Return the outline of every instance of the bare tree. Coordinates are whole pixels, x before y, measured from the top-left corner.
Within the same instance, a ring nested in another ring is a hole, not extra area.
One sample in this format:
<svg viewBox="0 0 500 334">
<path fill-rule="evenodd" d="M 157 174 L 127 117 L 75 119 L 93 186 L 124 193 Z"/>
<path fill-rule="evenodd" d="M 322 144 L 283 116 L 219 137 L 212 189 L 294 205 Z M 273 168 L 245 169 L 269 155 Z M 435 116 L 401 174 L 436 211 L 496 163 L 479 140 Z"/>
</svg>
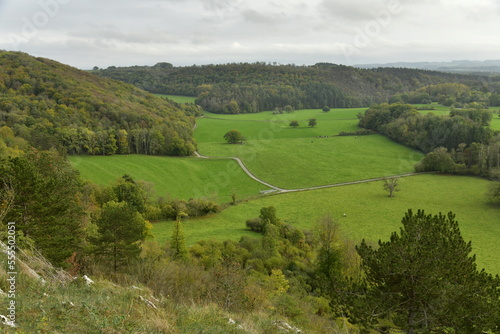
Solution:
<svg viewBox="0 0 500 334">
<path fill-rule="evenodd" d="M 384 178 L 383 181 L 383 189 L 389 192 L 389 197 L 394 197 L 394 192 L 396 192 L 400 190 L 398 180 L 399 182 L 399 178 Z"/>
</svg>

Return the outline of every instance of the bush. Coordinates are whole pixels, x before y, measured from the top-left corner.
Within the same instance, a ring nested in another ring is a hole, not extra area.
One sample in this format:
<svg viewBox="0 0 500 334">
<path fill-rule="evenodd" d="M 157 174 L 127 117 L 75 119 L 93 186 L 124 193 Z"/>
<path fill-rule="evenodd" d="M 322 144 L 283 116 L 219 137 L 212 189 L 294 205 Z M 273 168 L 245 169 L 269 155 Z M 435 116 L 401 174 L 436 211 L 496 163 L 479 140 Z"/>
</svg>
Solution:
<svg viewBox="0 0 500 334">
<path fill-rule="evenodd" d="M 432 152 L 427 154 L 421 161 L 416 164 L 415 169 L 418 172 L 434 171 L 438 171 L 442 173 L 455 173 L 457 169 L 457 166 L 452 157 L 450 153 L 448 153 L 447 149 L 443 147 L 439 147 Z"/>
<path fill-rule="evenodd" d="M 262 233 L 264 229 L 264 225 L 261 218 L 253 218 L 255 219 L 250 219 L 246 221 L 246 226 L 250 229 L 255 232 Z"/>
<path fill-rule="evenodd" d="M 206 215 L 212 213 L 216 213 L 220 211 L 220 206 L 214 202 L 208 200 L 194 199 L 190 199 L 186 204 L 188 216 L 193 217 L 197 217 Z"/>
</svg>

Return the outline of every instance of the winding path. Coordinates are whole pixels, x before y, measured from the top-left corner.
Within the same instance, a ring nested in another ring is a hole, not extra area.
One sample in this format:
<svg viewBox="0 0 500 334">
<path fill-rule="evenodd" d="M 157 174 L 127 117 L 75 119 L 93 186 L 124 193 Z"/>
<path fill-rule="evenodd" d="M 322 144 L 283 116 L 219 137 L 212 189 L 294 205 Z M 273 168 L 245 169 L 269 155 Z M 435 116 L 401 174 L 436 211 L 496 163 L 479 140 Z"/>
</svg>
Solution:
<svg viewBox="0 0 500 334">
<path fill-rule="evenodd" d="M 306 191 L 313 190 L 335 187 L 351 185 L 376 181 L 380 181 L 385 179 L 403 177 L 419 175 L 432 173 L 434 172 L 410 173 L 374 178 L 362 180 L 331 184 L 327 185 L 318 186 L 296 189 L 284 189 L 270 184 L 258 178 L 253 174 L 249 171 L 240 158 L 234 157 L 209 157 L 201 155 L 196 151 L 194 155 L 198 158 L 209 159 L 231 159 L 236 161 L 242 169 L 249 177 L 258 182 L 272 189 L 278 193 L 285 193 Z"/>
</svg>

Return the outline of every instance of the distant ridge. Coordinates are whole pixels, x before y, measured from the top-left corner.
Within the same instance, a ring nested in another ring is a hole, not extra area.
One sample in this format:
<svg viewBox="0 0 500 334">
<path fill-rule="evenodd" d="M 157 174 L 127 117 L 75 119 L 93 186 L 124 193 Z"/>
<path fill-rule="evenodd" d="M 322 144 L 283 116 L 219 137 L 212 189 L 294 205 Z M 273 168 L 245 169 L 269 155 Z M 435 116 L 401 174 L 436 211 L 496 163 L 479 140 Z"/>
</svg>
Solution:
<svg viewBox="0 0 500 334">
<path fill-rule="evenodd" d="M 429 70 L 458 73 L 491 73 L 493 74 L 500 73 L 500 60 L 486 60 L 482 61 L 472 60 L 453 60 L 455 61 L 443 62 L 399 62 L 380 64 L 382 63 L 364 64 L 354 65 L 355 67 L 367 69 L 372 68 L 388 67 L 395 68 L 407 68 Z"/>
<path fill-rule="evenodd" d="M 207 111 L 217 113 L 250 113 L 271 110 L 279 112 L 288 106 L 297 109 L 310 108 L 315 109 L 327 106 L 337 108 L 364 107 L 388 101 L 394 94 L 404 94 L 429 85 L 449 83 L 458 83 L 467 85 L 474 90 L 480 90 L 484 88 L 485 77 L 489 74 L 483 72 L 473 75 L 421 69 L 389 68 L 365 69 L 329 63 L 319 63 L 310 66 L 274 65 L 262 63 L 242 63 L 216 64 L 197 66 L 175 67 L 168 63 L 162 63 L 152 66 L 112 67 L 94 70 L 94 74 L 128 83 L 153 93 L 192 96 L 197 96 L 196 103 Z"/>
</svg>

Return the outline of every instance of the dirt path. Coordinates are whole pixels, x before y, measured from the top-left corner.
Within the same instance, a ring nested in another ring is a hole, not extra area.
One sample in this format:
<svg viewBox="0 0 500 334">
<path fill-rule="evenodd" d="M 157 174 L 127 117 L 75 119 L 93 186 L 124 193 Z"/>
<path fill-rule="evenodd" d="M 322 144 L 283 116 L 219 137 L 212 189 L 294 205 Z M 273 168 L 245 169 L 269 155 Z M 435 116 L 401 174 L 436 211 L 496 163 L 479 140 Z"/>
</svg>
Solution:
<svg viewBox="0 0 500 334">
<path fill-rule="evenodd" d="M 285 193 L 306 191 L 313 190 L 335 187 L 351 185 L 370 182 L 379 181 L 383 180 L 387 178 L 392 178 L 405 177 L 426 174 L 432 173 L 433 172 L 415 173 L 409 173 L 384 177 L 373 178 L 369 179 L 354 181 L 311 187 L 296 189 L 285 189 L 277 187 L 266 182 L 258 178 L 248 170 L 248 169 L 241 160 L 240 158 L 234 157 L 209 157 L 201 155 L 196 151 L 194 155 L 198 158 L 209 159 L 231 159 L 236 161 L 242 169 L 249 177 L 258 182 L 272 189 L 278 193 Z"/>
</svg>

